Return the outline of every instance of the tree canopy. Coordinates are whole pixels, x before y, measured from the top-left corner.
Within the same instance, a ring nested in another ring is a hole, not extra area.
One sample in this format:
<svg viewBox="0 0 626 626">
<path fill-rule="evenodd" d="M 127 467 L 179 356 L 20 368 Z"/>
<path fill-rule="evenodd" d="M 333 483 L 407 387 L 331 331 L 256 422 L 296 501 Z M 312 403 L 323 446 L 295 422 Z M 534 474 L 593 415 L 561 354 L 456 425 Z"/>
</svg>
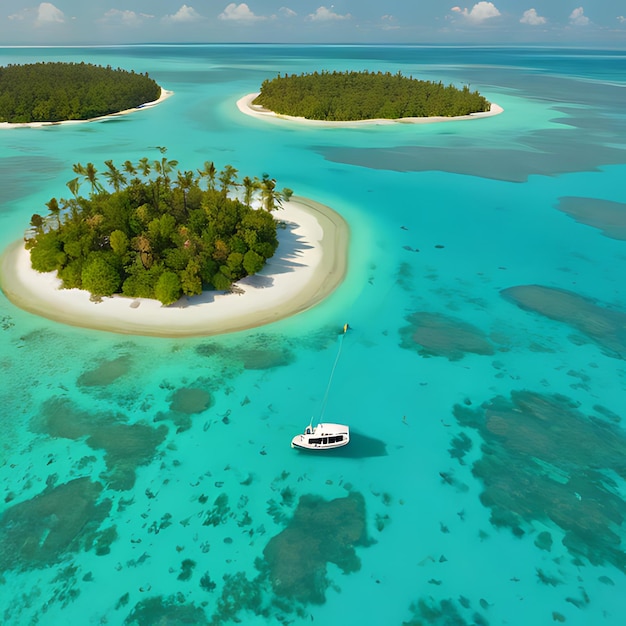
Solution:
<svg viewBox="0 0 626 626">
<path fill-rule="evenodd" d="M 260 95 L 252 102 L 279 114 L 303 117 L 309 119 L 331 121 L 348 121 L 372 119 L 397 119 L 407 117 L 424 117 L 439 116 L 452 117 L 490 110 L 490 103 L 476 91 L 472 92 L 467 85 L 460 89 L 452 85 L 445 86 L 440 82 L 423 81 L 404 76 L 399 72 L 395 74 L 387 73 L 323 71 L 298 75 L 279 75 L 271 80 L 265 80 L 261 86 Z"/>
<path fill-rule="evenodd" d="M 161 92 L 159 85 L 146 74 L 83 63 L 48 62 L 22 65 L 8 65 L 0 68 L 0 122 L 23 123 L 46 121 L 85 120 L 130 109 L 158 99 Z"/>
<path fill-rule="evenodd" d="M 102 173 L 106 186 L 102 183 L 94 163 L 75 164 L 72 169 L 77 176 L 66 184 L 72 195 L 69 199 L 52 199 L 47 203 L 48 215 L 33 214 L 26 240 L 33 269 L 42 272 L 57 270 L 64 288 L 87 289 L 95 298 L 120 293 L 130 297 L 155 298 L 167 306 L 184 295 L 196 295 L 206 288 L 228 290 L 235 281 L 259 271 L 277 248 L 277 223 L 271 212 L 292 196 L 291 189 L 277 190 L 275 180 L 264 174 L 261 179 L 246 177 L 239 184 L 237 170 L 229 164 L 218 172 L 213 162 L 206 161 L 203 167 L 194 171 L 177 171 L 178 162 L 167 157 L 165 148 L 160 148 L 161 157 L 153 160 L 143 157 L 136 163 L 127 160 L 120 167 L 108 160 Z M 90 188 L 86 198 L 80 194 L 80 187 L 85 184 Z M 232 193 L 238 187 L 241 200 Z M 258 208 L 250 206 L 256 201 Z"/>
</svg>

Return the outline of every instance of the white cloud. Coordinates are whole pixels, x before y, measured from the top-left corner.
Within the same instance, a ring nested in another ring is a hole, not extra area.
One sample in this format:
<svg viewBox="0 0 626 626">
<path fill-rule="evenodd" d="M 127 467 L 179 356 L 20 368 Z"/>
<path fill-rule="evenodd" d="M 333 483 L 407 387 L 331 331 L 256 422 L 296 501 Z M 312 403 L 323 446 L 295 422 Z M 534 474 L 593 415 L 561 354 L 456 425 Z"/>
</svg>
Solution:
<svg viewBox="0 0 626 626">
<path fill-rule="evenodd" d="M 171 15 L 167 15 L 164 19 L 168 21 L 177 22 L 191 22 L 196 21 L 203 18 L 193 7 L 183 4 L 176 13 Z"/>
<path fill-rule="evenodd" d="M 459 13 L 465 17 L 469 21 L 475 23 L 481 23 L 489 19 L 500 16 L 500 12 L 492 2 L 482 1 L 474 5 L 471 10 L 461 8 L 457 6 L 453 7 L 451 11 Z"/>
<path fill-rule="evenodd" d="M 571 24 L 578 26 L 587 26 L 590 22 L 589 18 L 584 15 L 584 10 L 582 6 L 573 10 L 569 17 Z"/>
<path fill-rule="evenodd" d="M 381 16 L 382 28 L 384 30 L 396 30 L 400 28 L 395 17 L 392 15 L 388 14 Z"/>
<path fill-rule="evenodd" d="M 105 13 L 100 21 L 111 24 L 127 26 L 139 26 L 144 22 L 144 18 L 152 18 L 155 16 L 139 13 L 141 14 L 128 10 L 111 9 Z"/>
<path fill-rule="evenodd" d="M 545 17 L 539 16 L 534 8 L 525 11 L 520 21 L 521 23 L 533 26 L 543 25 L 547 21 Z"/>
<path fill-rule="evenodd" d="M 307 16 L 307 19 L 314 21 L 329 21 L 349 19 L 351 18 L 351 14 L 340 15 L 328 9 L 324 6 L 320 6 L 314 13 Z M 331 4 L 331 9 L 333 8 Z"/>
<path fill-rule="evenodd" d="M 219 19 L 224 20 L 235 21 L 250 22 L 267 19 L 262 16 L 257 16 L 251 11 L 246 3 L 242 3 L 238 5 L 235 3 L 230 3 L 218 17 Z"/>
<path fill-rule="evenodd" d="M 36 24 L 39 25 L 51 23 L 63 23 L 65 19 L 64 13 L 53 4 L 46 2 L 42 2 L 37 9 L 37 13 Z"/>
<path fill-rule="evenodd" d="M 621 16 L 617 16 L 617 20 L 621 23 L 626 23 L 626 17 L 619 15 Z"/>
<path fill-rule="evenodd" d="M 27 9 L 25 9 L 21 11 L 21 12 L 9 15 L 8 18 L 10 20 L 22 20 L 27 19 L 27 17 L 34 11 Z"/>
<path fill-rule="evenodd" d="M 287 7 L 281 7 L 278 12 L 283 16 L 289 18 L 296 17 L 297 13 L 291 9 Z"/>
</svg>

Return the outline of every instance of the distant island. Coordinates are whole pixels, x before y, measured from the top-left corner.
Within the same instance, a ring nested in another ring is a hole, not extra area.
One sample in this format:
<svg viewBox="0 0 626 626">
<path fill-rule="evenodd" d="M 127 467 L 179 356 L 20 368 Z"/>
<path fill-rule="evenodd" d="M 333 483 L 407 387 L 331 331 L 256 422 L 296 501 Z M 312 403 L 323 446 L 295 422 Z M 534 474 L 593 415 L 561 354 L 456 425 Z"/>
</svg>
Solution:
<svg viewBox="0 0 626 626">
<path fill-rule="evenodd" d="M 162 157 L 151 161 L 145 156 L 136 163 L 127 160 L 120 168 L 108 159 L 103 175 L 111 189 L 104 188 L 92 163 L 74 165 L 73 170 L 78 175 L 66 184 L 73 196 L 69 199 L 52 199 L 46 204 L 49 214 L 45 217 L 37 213 L 32 216 L 26 243 L 33 269 L 42 272 L 56 271 L 64 289 L 78 288 L 90 292 L 95 300 L 118 293 L 128 297 L 156 299 L 164 305 L 172 304 L 183 295 L 190 296 L 201 294 L 205 289 L 228 291 L 234 282 L 260 271 L 278 247 L 277 225 L 271 212 L 292 196 L 291 189 L 277 190 L 275 180 L 265 173 L 261 179 L 245 176 L 239 184 L 236 169 L 229 164 L 218 172 L 212 162 L 205 162 L 203 168 L 193 171 L 174 170 L 179 163 L 167 157 L 165 148 L 159 148 Z M 79 194 L 81 183 L 89 184 L 89 194 L 85 197 Z M 241 200 L 228 194 L 237 187 L 241 188 Z M 252 208 L 255 199 L 260 206 Z"/>
<path fill-rule="evenodd" d="M 129 110 L 159 99 L 162 92 L 161 87 L 146 74 L 83 63 L 51 62 L 19 65 L 0 66 L 0 122 L 12 124 L 31 124 L 37 122 L 57 122 L 77 120 L 87 120 Z"/>
<path fill-rule="evenodd" d="M 405 118 L 460 117 L 478 113 L 485 113 L 491 111 L 491 103 L 476 91 L 471 92 L 468 86 L 459 89 L 452 85 L 445 86 L 440 82 L 423 81 L 404 76 L 399 72 L 395 74 L 379 72 L 323 72 L 278 76 L 262 83 L 260 93 L 251 102 L 252 107 L 261 107 L 276 114 L 321 121 L 338 122 L 385 119 L 394 120 Z"/>
</svg>

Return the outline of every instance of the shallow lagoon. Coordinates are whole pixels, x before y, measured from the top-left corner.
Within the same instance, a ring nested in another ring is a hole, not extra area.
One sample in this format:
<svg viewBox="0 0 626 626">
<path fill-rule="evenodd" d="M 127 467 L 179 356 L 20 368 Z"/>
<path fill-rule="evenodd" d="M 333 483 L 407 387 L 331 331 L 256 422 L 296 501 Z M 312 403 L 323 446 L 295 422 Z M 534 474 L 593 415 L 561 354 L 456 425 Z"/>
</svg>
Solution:
<svg viewBox="0 0 626 626">
<path fill-rule="evenodd" d="M 402 47 L 139 46 L 92 49 L 3 49 L 3 61 L 84 60 L 148 72 L 175 95 L 157 108 L 108 121 L 76 126 L 3 131 L 0 137 L 0 245 L 20 239 L 31 217 L 52 196 L 64 195 L 74 162 L 157 158 L 160 144 L 188 170 L 211 160 L 257 177 L 267 171 L 283 185 L 334 208 L 349 221 L 352 234 L 348 277 L 332 296 L 312 310 L 263 328 L 219 337 L 175 340 L 122 336 L 63 326 L 22 312 L 1 297 L 0 365 L 3 369 L 0 519 L 1 611 L 3 624 L 110 623 L 243 623 L 344 624 L 347 609 L 359 624 L 506 623 L 620 624 L 624 565 L 624 367 L 619 321 L 626 312 L 624 241 L 611 235 L 592 207 L 611 207 L 610 224 L 620 224 L 626 159 L 623 101 L 625 52 Z M 470 85 L 506 109 L 496 118 L 431 125 L 336 129 L 301 127 L 243 116 L 235 101 L 278 72 L 368 68 Z M 322 457 L 295 453 L 288 443 L 313 417 L 348 422 L 358 435 L 347 453 Z M 311 532 L 309 524 L 329 528 L 331 546 L 310 556 L 300 538 Z M 323 400 L 346 320 L 350 325 L 324 409 Z"/>
</svg>

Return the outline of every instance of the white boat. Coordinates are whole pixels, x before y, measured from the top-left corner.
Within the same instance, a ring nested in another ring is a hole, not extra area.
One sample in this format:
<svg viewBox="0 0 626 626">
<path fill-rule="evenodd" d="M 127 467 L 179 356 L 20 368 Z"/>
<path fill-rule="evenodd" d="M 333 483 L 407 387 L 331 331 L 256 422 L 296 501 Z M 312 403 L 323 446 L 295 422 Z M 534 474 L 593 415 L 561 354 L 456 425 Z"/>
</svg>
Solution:
<svg viewBox="0 0 626 626">
<path fill-rule="evenodd" d="M 350 438 L 349 426 L 332 423 L 320 423 L 313 427 L 311 423 L 306 429 L 304 433 L 296 436 L 292 439 L 291 446 L 293 448 L 309 450 L 319 450 L 332 449 L 348 445 Z"/>
</svg>

